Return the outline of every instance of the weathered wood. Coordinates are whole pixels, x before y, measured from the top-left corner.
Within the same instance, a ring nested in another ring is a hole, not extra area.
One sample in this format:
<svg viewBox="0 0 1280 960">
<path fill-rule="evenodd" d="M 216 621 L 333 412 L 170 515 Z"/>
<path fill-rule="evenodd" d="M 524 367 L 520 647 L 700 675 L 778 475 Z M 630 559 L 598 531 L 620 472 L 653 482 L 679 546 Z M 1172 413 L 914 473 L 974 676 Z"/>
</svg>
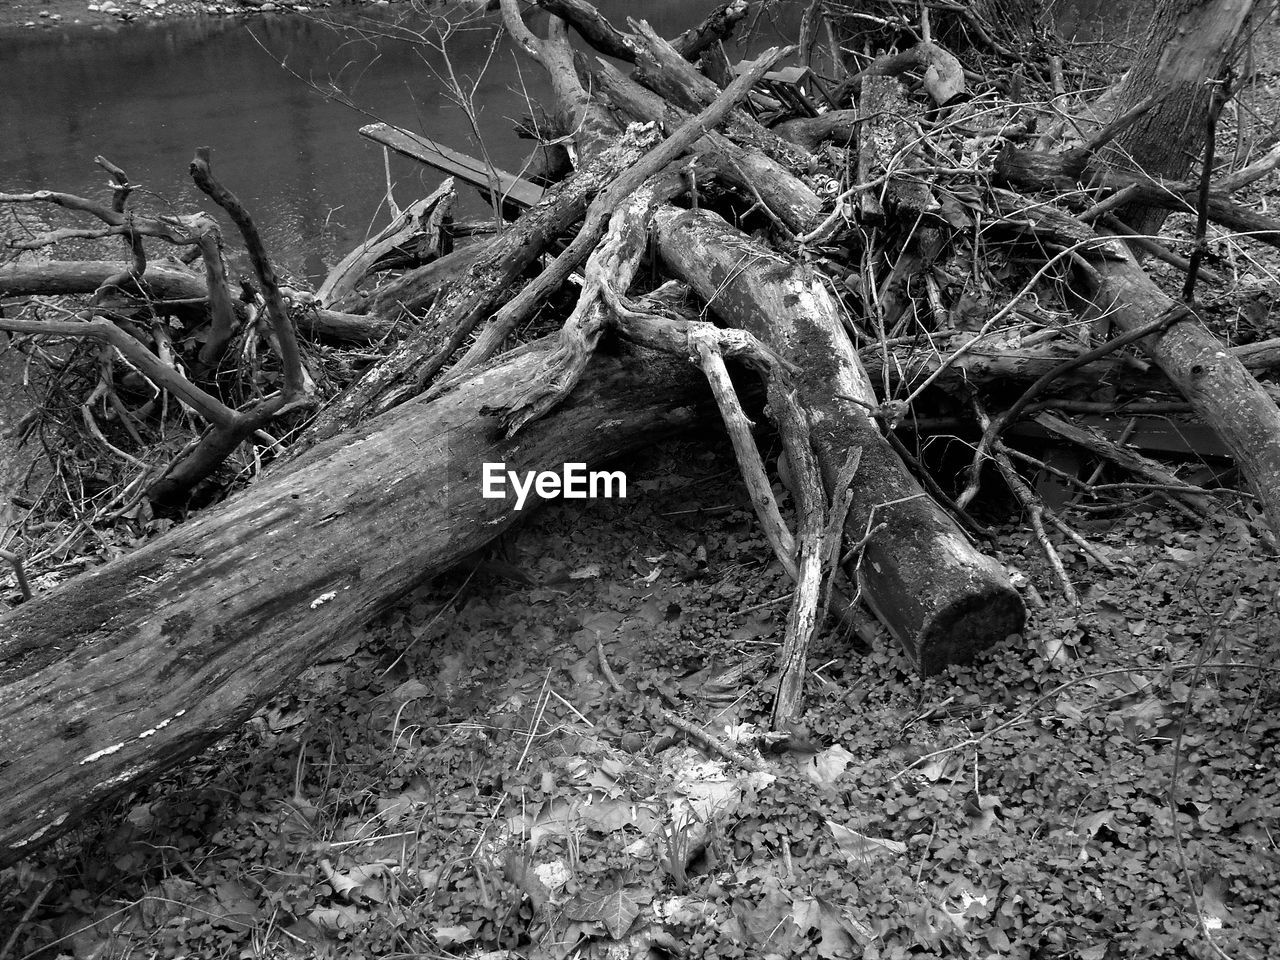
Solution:
<svg viewBox="0 0 1280 960">
<path fill-rule="evenodd" d="M 840 146 L 852 146 L 855 142 L 860 116 L 856 109 L 832 110 L 815 117 L 804 117 L 783 121 L 773 128 L 774 132 L 809 151 L 814 151 L 825 141 L 829 140 Z"/>
<path fill-rule="evenodd" d="M 951 105 L 965 97 L 965 81 L 962 66 L 953 54 L 934 43 L 922 41 L 912 48 L 898 53 L 880 55 L 866 68 L 846 78 L 831 92 L 831 99 L 838 104 L 851 95 L 861 95 L 871 78 L 897 77 L 911 69 L 921 69 L 926 91 L 939 106 Z"/>
<path fill-rule="evenodd" d="M 360 282 L 374 269 L 378 262 L 397 249 L 424 237 L 434 247 L 432 260 L 439 255 L 439 235 L 444 217 L 448 215 L 456 198 L 452 178 L 447 178 L 435 191 L 398 212 L 386 227 L 354 249 L 331 270 L 316 293 L 316 300 L 329 307 L 347 307 Z"/>
<path fill-rule="evenodd" d="M 555 349 L 547 354 L 544 366 L 522 385 L 513 402 L 504 409 L 487 411 L 500 416 L 507 436 L 512 436 L 529 423 L 544 416 L 571 392 L 589 366 L 600 338 L 616 317 L 610 303 L 616 303 L 628 290 L 647 247 L 649 210 L 655 196 L 651 180 L 630 193 L 612 212 L 606 235 L 589 256 L 583 268 L 583 284 L 575 306 L 559 331 Z"/>
<path fill-rule="evenodd" d="M 583 0 L 534 0 L 538 6 L 563 19 L 592 47 L 608 56 L 634 64 L 636 55 L 633 36 L 620 31 L 591 4 Z M 746 0 L 726 0 L 708 14 L 698 26 L 688 30 L 672 41 L 672 45 L 686 60 L 695 61 L 709 47 L 728 36 L 736 25 L 746 14 L 749 8 Z"/>
<path fill-rule="evenodd" d="M 1195 316 L 1163 292 L 1142 269 L 1123 243 L 1115 242 L 1116 258 L 1094 260 L 1097 279 L 1085 279 L 1097 309 L 1123 331 L 1134 330 L 1176 310 L 1185 316 L 1162 333 L 1141 340 L 1142 347 L 1184 395 L 1204 422 L 1212 426 L 1230 449 L 1264 511 L 1273 532 L 1280 537 L 1280 408 L 1240 361 Z"/>
<path fill-rule="evenodd" d="M 1261 17 L 1269 16 L 1269 5 L 1250 0 L 1166 0 L 1158 5 L 1140 52 L 1121 83 L 1114 101 L 1123 108 L 1158 90 L 1160 102 L 1116 136 L 1114 150 L 1105 151 L 1105 159 L 1122 167 L 1134 162 L 1148 175 L 1177 179 L 1185 175 L 1204 149 L 1209 102 L 1214 95 L 1214 83 L 1238 52 L 1251 14 L 1257 8 Z M 1120 214 L 1122 219 L 1141 234 L 1156 234 L 1167 215 L 1166 208 L 1139 204 Z"/>
<path fill-rule="evenodd" d="M 728 184 L 738 187 L 745 196 L 753 196 L 792 232 L 803 233 L 810 231 L 821 216 L 822 202 L 815 192 L 791 170 L 754 148 L 743 146 L 713 130 L 692 145 L 697 161 L 688 168 L 695 186 L 709 174 Z M 687 112 L 669 104 L 660 96 L 634 82 L 606 63 L 590 66 L 580 61 L 579 69 L 588 73 L 592 88 L 616 110 L 636 120 L 657 122 L 669 129 L 688 120 Z"/>
<path fill-rule="evenodd" d="M 920 179 L 902 175 L 896 172 L 912 164 L 919 152 L 919 136 L 906 119 L 917 111 L 908 101 L 901 83 L 891 76 L 875 76 L 867 78 L 861 89 L 858 114 L 864 118 L 858 133 L 858 178 L 864 183 L 887 176 L 886 185 L 863 192 L 860 208 L 862 220 L 872 223 L 881 222 L 883 215 L 879 208 L 883 196 L 889 207 L 902 210 L 908 224 L 912 217 L 936 205 L 928 186 Z"/>
<path fill-rule="evenodd" d="M 540 302 L 567 281 L 572 270 L 587 257 L 604 234 L 612 213 L 649 179 L 656 176 L 707 135 L 743 99 L 770 65 L 788 54 L 791 48 L 770 48 L 764 52 L 707 107 L 685 121 L 599 193 L 589 207 L 577 235 L 539 275 L 498 311 L 450 372 L 449 379 L 455 380 L 494 355 L 501 344 L 518 326 L 530 317 Z"/>
<path fill-rule="evenodd" d="M 439 369 L 437 356 L 460 336 L 464 337 L 481 321 L 517 293 L 519 277 L 554 240 L 582 217 L 595 194 L 636 161 L 653 141 L 652 134 L 623 137 L 551 190 L 506 231 L 477 251 L 463 274 L 441 288 L 432 287 L 424 295 L 435 298 L 425 318 L 376 367 L 324 409 L 291 448 L 299 451 L 388 409 L 419 392 Z M 378 314 L 398 316 L 412 304 L 379 299 Z M 430 271 L 435 263 L 419 270 Z"/>
<path fill-rule="evenodd" d="M 1079 149 L 1056 153 L 1016 148 L 1007 144 L 997 157 L 994 171 L 996 181 L 1031 190 L 1050 190 L 1056 193 L 1077 193 L 1081 183 L 1118 192 L 1123 191 L 1127 201 L 1149 208 L 1194 212 L 1198 209 L 1198 186 L 1179 181 L 1162 182 L 1141 174 L 1113 169 Z M 1210 220 L 1260 241 L 1280 248 L 1280 220 L 1236 202 L 1222 190 L 1210 190 L 1206 212 Z"/>
<path fill-rule="evenodd" d="M 634 62 L 635 52 L 631 37 L 620 31 L 593 5 L 582 0 L 534 0 L 538 6 L 564 20 L 592 47 L 608 56 L 627 62 Z"/>
<path fill-rule="evenodd" d="M 0 263 L 0 296 L 92 294 L 109 278 L 127 269 L 130 265 L 122 261 L 69 261 L 52 260 L 41 262 L 18 262 Z M 203 276 L 176 261 L 150 260 L 144 275 L 149 293 L 158 300 L 187 299 L 203 299 L 208 295 Z"/>
<path fill-rule="evenodd" d="M 353 309 L 360 308 L 370 316 L 385 320 L 411 321 L 415 315 L 429 308 L 441 293 L 451 285 L 462 281 L 473 267 L 481 263 L 494 254 L 491 244 L 500 241 L 500 235 L 455 250 L 429 263 L 408 269 L 398 277 L 379 283 L 364 301 L 353 303 Z"/>
<path fill-rule="evenodd" d="M 731 35 L 738 23 L 745 18 L 751 7 L 746 0 L 723 0 L 719 5 L 706 16 L 698 26 L 691 28 L 672 40 L 672 47 L 686 59 L 692 61 L 697 60 L 704 51 Z"/>
<path fill-rule="evenodd" d="M 11 864 L 66 832 L 101 803 L 141 785 L 230 732 L 326 649 L 333 637 L 358 628 L 387 601 L 493 539 L 524 516 L 509 500 L 482 498 L 481 464 L 504 461 L 510 470 L 556 470 L 567 460 L 596 465 L 699 421 L 706 385 L 687 362 L 634 350 L 596 361 L 567 403 L 523 432 L 517 442 L 502 441 L 480 409 L 541 363 L 545 342 L 506 360 L 439 401 L 410 403 L 359 430 L 316 448 L 288 470 L 260 481 L 236 498 L 141 548 L 9 612 L 0 621 L 0 864 Z"/>
<path fill-rule="evenodd" d="M 574 68 L 574 55 L 569 40 L 568 24 L 559 17 L 551 17 L 545 39 L 537 37 L 522 20 L 517 0 L 500 0 L 504 25 L 516 43 L 545 68 L 548 77 L 555 106 L 556 126 L 568 132 L 580 156 L 593 156 L 606 146 L 617 133 L 612 119 L 580 83 Z"/>
<path fill-rule="evenodd" d="M 48 261 L 40 264 L 15 263 L 0 265 L 0 297 L 30 295 L 88 295 L 98 289 L 106 279 L 119 273 L 127 264 L 117 261 Z M 293 310 L 295 321 L 301 333 L 309 336 L 370 343 L 394 332 L 396 325 L 394 320 L 308 307 Z M 152 295 L 161 300 L 203 301 L 209 296 L 205 277 L 183 265 L 155 260 L 149 262 L 144 278 Z"/>
<path fill-rule="evenodd" d="M 455 177 L 480 189 L 492 203 L 513 203 L 525 208 L 534 206 L 544 194 L 544 188 L 510 172 L 486 165 L 481 161 L 421 135 L 384 123 L 373 123 L 360 128 L 360 135 L 411 159 Z"/>
<path fill-rule="evenodd" d="M 655 33 L 645 21 L 628 20 L 634 30 L 637 55 L 635 79 L 684 111 L 696 112 L 713 102 L 720 95 L 720 87 L 696 70 L 666 41 Z M 730 138 L 758 150 L 784 166 L 793 169 L 809 169 L 813 158 L 795 144 L 766 129 L 741 108 L 729 114 L 724 131 Z"/>
<path fill-rule="evenodd" d="M 1107 439 L 1085 427 L 1079 426 L 1047 412 L 1036 415 L 1035 422 L 1052 434 L 1075 443 L 1102 458 L 1113 462 L 1137 476 L 1153 483 L 1169 487 L 1190 486 L 1165 467 L 1154 461 Z M 1207 515 L 1209 503 L 1207 497 L 1191 488 L 1185 492 L 1169 491 L 1202 515 Z"/>
<path fill-rule="evenodd" d="M 840 321 L 839 308 L 816 273 L 755 242 L 712 213 L 663 207 L 655 215 L 655 237 L 663 263 L 674 276 L 691 284 L 722 322 L 747 330 L 799 368 L 798 397 L 813 422 L 812 433 L 829 493 L 854 446 L 863 450 L 846 536 L 855 543 L 880 521 L 888 526 L 869 540 L 859 572 L 869 604 L 924 672 L 935 672 L 1021 630 L 1026 615 L 1021 599 L 998 564 L 975 550 L 952 520 L 927 497 L 883 438 L 869 411 L 879 405 Z"/>
<path fill-rule="evenodd" d="M 1061 338 L 1048 343 L 1025 346 L 994 336 L 975 346 L 966 346 L 974 337 L 970 332 L 930 337 L 908 349 L 892 349 L 887 367 L 880 347 L 863 350 L 862 363 L 873 383 L 888 382 L 893 390 L 909 392 L 932 378 L 933 387 L 942 391 L 965 390 L 972 385 L 1027 386 L 1083 350 L 1074 338 Z M 1137 371 L 1134 360 L 1107 357 L 1073 369 L 1054 383 L 1059 386 L 1098 388 L 1110 386 L 1133 398 L 1149 391 L 1171 391 L 1177 388 L 1155 367 L 1148 374 Z M 1230 348 L 1226 351 L 1253 374 L 1272 373 L 1280 369 L 1280 340 L 1271 340 Z M 952 359 L 963 348 L 964 352 Z"/>
</svg>

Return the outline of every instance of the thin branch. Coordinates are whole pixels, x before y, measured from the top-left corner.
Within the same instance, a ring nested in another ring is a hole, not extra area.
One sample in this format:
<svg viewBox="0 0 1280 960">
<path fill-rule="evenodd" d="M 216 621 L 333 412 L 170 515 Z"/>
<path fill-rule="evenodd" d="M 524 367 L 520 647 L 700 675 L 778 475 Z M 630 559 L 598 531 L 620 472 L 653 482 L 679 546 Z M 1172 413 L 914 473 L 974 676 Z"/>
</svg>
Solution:
<svg viewBox="0 0 1280 960">
<path fill-rule="evenodd" d="M 284 406 L 288 406 L 306 400 L 305 379 L 295 331 L 283 300 L 274 270 L 254 221 L 237 197 L 215 178 L 210 167 L 210 147 L 197 148 L 189 168 L 191 177 L 198 187 L 229 214 L 241 233 L 255 273 L 261 285 L 268 315 L 278 340 L 283 376 Z"/>
<path fill-rule="evenodd" d="M 107 319 L 99 318 L 89 321 L 34 321 L 0 318 L 0 330 L 27 334 L 84 337 L 105 341 L 115 348 L 143 375 L 155 385 L 172 393 L 187 403 L 211 423 L 220 426 L 228 426 L 236 419 L 236 413 L 221 402 L 167 366 L 141 343 Z"/>
<path fill-rule="evenodd" d="M 1012 406 L 986 424 L 983 434 L 975 450 L 973 461 L 969 469 L 969 482 L 956 501 L 959 506 L 966 507 L 977 494 L 982 463 L 989 457 L 991 449 L 1006 428 L 1020 417 L 1030 403 L 1054 382 L 1070 371 L 1109 354 L 1143 338 L 1161 332 L 1173 324 L 1192 316 L 1190 310 L 1182 304 L 1176 304 L 1155 320 L 1062 362 L 1033 382 Z"/>
</svg>

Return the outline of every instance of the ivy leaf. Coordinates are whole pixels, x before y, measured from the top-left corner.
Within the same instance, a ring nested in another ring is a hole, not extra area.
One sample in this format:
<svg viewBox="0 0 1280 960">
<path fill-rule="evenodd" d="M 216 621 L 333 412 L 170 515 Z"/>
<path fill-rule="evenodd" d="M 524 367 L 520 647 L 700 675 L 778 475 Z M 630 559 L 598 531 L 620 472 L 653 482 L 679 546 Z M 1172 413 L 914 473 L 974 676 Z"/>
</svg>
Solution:
<svg viewBox="0 0 1280 960">
<path fill-rule="evenodd" d="M 445 949 L 466 944 L 474 939 L 474 933 L 466 925 L 438 926 L 433 932 L 434 937 L 440 946 Z"/>
<path fill-rule="evenodd" d="M 318 907 L 310 911 L 307 915 L 307 919 L 321 931 L 327 934 L 336 934 L 344 930 L 354 929 L 364 924 L 368 917 L 368 913 L 352 905 L 338 905 L 333 907 L 322 908 Z"/>
<path fill-rule="evenodd" d="M 779 887 L 776 881 L 768 882 L 768 889 L 764 898 L 756 905 L 742 899 L 735 901 L 732 909 L 748 941 L 773 954 L 792 956 L 802 954 L 807 946 L 800 927 L 793 919 L 793 908 L 790 897 Z"/>
<path fill-rule="evenodd" d="M 605 892 L 584 892 L 566 903 L 564 913 L 568 919 L 587 922 L 603 923 L 613 940 L 620 940 L 624 937 L 639 913 L 639 904 L 624 887 Z"/>
</svg>

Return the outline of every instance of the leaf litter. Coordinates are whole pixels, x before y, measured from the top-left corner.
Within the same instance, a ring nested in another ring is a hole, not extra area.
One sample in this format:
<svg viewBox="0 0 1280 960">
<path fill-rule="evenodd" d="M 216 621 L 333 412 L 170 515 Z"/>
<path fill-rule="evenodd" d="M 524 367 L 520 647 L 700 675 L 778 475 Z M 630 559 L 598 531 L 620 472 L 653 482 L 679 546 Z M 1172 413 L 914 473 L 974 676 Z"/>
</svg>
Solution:
<svg viewBox="0 0 1280 960">
<path fill-rule="evenodd" d="M 628 501 L 546 511 L 468 570 L 419 589 L 355 639 L 345 665 L 315 670 L 238 734 L 79 834 L 76 867 L 29 863 L 0 877 L 15 903 L 49 883 L 65 892 L 29 917 L 23 946 L 51 943 L 66 957 L 155 955 L 560 957 L 658 952 L 683 957 L 1132 956 L 1205 955 L 1205 931 L 1231 956 L 1246 956 L 1280 936 L 1276 883 L 1279 725 L 1273 667 L 1280 630 L 1275 563 L 1258 563 L 1259 539 L 1240 519 L 1191 528 L 1180 514 L 1147 507 L 1095 524 L 1090 537 L 1126 564 L 1108 572 L 1082 552 L 1063 551 L 1084 591 L 1079 611 L 1051 608 L 974 665 L 923 681 L 886 637 L 865 657 L 825 639 L 815 650 L 805 726 L 784 740 L 765 738 L 773 661 L 785 617 L 786 578 L 764 546 L 725 451 L 701 441 L 657 450 L 627 468 L 643 481 Z M 993 551 L 1035 584 L 1052 583 L 1042 557 L 1018 530 L 1005 530 Z M 764 773 L 743 770 L 664 720 L 659 705 L 760 759 Z M 1167 804 L 1178 736 L 1182 751 L 1176 811 Z M 599 668 L 599 643 L 623 691 L 615 692 Z"/>
</svg>

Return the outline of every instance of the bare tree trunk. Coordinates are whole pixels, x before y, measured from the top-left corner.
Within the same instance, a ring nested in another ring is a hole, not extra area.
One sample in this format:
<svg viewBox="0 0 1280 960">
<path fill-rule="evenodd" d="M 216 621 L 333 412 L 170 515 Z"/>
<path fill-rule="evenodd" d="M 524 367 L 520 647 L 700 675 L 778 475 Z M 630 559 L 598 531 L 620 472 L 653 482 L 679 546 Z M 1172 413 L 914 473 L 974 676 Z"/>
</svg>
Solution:
<svg viewBox="0 0 1280 960">
<path fill-rule="evenodd" d="M 488 542 L 523 517 L 510 500 L 482 498 L 481 464 L 498 461 L 519 472 L 557 469 L 568 460 L 597 464 L 699 421 L 706 384 L 688 363 L 632 349 L 597 361 L 566 403 L 511 441 L 502 441 L 492 420 L 479 414 L 542 363 L 546 342 L 512 356 L 437 402 L 412 401 L 352 434 L 310 450 L 304 459 L 171 533 L 7 613 L 0 621 L 0 845 L 0 868 L 60 836 L 101 803 L 141 785 L 238 727 L 277 690 L 304 669 L 335 635 L 357 628 L 388 601 Z"/>
<path fill-rule="evenodd" d="M 1255 0 L 1166 0 L 1160 3 L 1138 58 L 1117 91 L 1116 103 L 1131 106 L 1155 91 L 1163 97 L 1157 105 L 1119 134 L 1106 159 L 1125 168 L 1132 162 L 1151 176 L 1181 179 L 1203 151 L 1206 140 L 1206 120 L 1215 82 L 1223 76 L 1224 68 L 1235 58 L 1246 22 L 1258 4 Z M 1168 213 L 1161 207 L 1144 206 L 1126 211 L 1122 218 L 1140 234 L 1156 233 Z"/>
</svg>

